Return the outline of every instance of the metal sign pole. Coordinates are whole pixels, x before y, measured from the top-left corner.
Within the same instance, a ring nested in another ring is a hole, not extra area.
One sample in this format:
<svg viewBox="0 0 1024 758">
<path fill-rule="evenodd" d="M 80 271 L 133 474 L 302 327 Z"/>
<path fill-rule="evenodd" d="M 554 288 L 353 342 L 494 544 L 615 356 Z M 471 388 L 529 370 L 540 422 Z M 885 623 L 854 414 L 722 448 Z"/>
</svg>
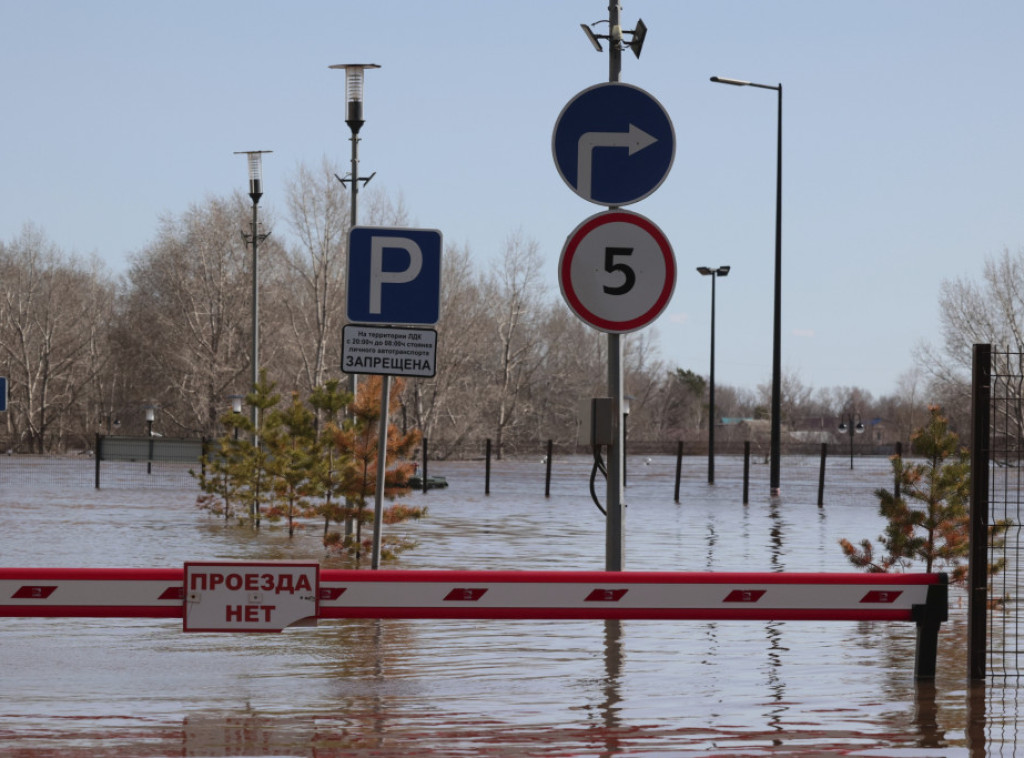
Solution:
<svg viewBox="0 0 1024 758">
<path fill-rule="evenodd" d="M 623 452 L 622 419 L 621 412 L 623 399 L 622 380 L 622 348 L 620 334 L 609 332 L 607 341 L 608 349 L 608 393 L 612 400 L 612 419 L 613 443 L 609 448 L 606 503 L 606 571 L 622 571 L 624 566 L 623 553 L 624 540 L 622 494 Z M 609 4 L 609 82 L 619 82 L 621 73 L 620 26 L 620 15 L 621 7 L 618 0 L 613 0 Z"/>
<path fill-rule="evenodd" d="M 389 397 L 391 382 L 390 374 L 382 376 L 377 467 L 377 472 L 371 564 L 371 569 L 379 569 L 381 557 L 382 521 L 384 490 L 386 470 L 389 405 Z"/>
<path fill-rule="evenodd" d="M 608 357 L 607 377 L 612 438 L 608 447 L 606 517 L 606 570 L 623 571 L 625 454 L 622 333 L 640 328 L 661 313 L 671 295 L 675 279 L 674 257 L 663 233 L 649 220 L 620 209 L 653 193 L 666 177 L 674 158 L 675 138 L 671 121 L 661 104 L 642 89 L 620 83 L 624 33 L 633 37 L 628 47 L 638 56 L 647 27 L 639 20 L 635 30 L 623 32 L 620 25 L 621 6 L 618 0 L 609 0 L 608 35 L 595 35 L 588 24 L 580 24 L 594 48 L 603 51 L 599 39 L 609 40 L 609 81 L 583 90 L 567 103 L 556 121 L 551 147 L 557 170 L 570 189 L 584 199 L 609 209 L 582 222 L 566 242 L 559 265 L 559 282 L 568 305 L 584 322 L 607 333 Z M 624 243 L 620 227 L 609 237 L 612 224 L 627 228 L 631 244 Z M 586 258 L 590 263 L 573 265 Z M 603 267 L 602 276 L 593 275 Z"/>
<path fill-rule="evenodd" d="M 607 341 L 608 345 L 608 391 L 612 401 L 612 443 L 609 447 L 609 458 L 607 471 L 606 522 L 606 571 L 622 571 L 624 563 L 623 556 L 624 541 L 622 496 L 623 492 L 622 480 L 623 464 L 623 437 L 621 409 L 623 400 L 622 381 L 622 359 L 621 334 L 609 332 Z"/>
</svg>

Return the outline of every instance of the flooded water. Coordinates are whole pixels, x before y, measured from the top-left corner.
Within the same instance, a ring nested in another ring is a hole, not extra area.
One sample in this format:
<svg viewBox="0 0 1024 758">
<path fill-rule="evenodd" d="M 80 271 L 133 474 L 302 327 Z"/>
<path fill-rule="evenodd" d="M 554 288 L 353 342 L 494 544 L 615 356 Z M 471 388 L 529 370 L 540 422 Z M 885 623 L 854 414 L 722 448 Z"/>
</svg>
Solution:
<svg viewBox="0 0 1024 758">
<path fill-rule="evenodd" d="M 48 756 L 577 756 L 744 755 L 971 756 L 1017 754 L 1021 691 L 1015 678 L 971 689 L 966 684 L 966 603 L 962 591 L 953 590 L 950 619 L 940 633 L 939 673 L 933 684 L 913 679 L 915 625 L 873 622 L 772 622 L 347 620 L 263 635 L 184 634 L 179 620 L 0 619 L 0 755 L 21 758 Z M 718 458 L 714 486 L 706 483 L 706 460 L 686 458 L 679 504 L 674 502 L 675 458 L 629 458 L 627 488 L 625 569 L 687 571 L 850 571 L 836 540 L 876 538 L 882 529 L 873 489 L 892 486 L 887 459 L 832 459 L 828 463 L 823 507 L 817 507 L 818 458 L 783 459 L 781 499 L 768 499 L 767 466 L 753 465 L 749 505 L 742 505 L 742 460 Z M 81 461 L 80 485 L 54 481 L 51 468 L 31 459 L 0 459 L 0 566 L 179 567 L 187 560 L 321 559 L 320 523 L 289 539 L 283 526 L 254 531 L 230 525 L 195 508 L 191 486 L 93 489 L 91 462 Z M 484 494 L 484 462 L 431 462 L 429 474 L 446 476 L 451 487 L 412 495 L 404 501 L 430 508 L 426 519 L 392 528 L 419 542 L 392 567 L 412 569 L 604 569 L 604 521 L 588 495 L 589 461 L 578 457 L 554 462 L 550 497 L 545 497 L 545 465 L 537 459 L 493 462 L 489 496 Z M 179 482 L 156 465 L 146 485 Z M 110 465 L 105 482 L 138 482 Z"/>
</svg>

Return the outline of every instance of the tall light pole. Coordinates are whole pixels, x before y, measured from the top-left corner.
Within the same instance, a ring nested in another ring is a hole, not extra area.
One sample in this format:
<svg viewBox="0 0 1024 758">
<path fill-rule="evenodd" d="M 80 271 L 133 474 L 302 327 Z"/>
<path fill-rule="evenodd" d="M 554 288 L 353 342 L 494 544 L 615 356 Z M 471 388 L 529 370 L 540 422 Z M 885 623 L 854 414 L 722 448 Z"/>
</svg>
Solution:
<svg viewBox="0 0 1024 758">
<path fill-rule="evenodd" d="M 713 76 L 711 82 L 742 86 L 746 86 L 777 91 L 778 98 L 777 133 L 777 170 L 776 193 L 775 250 L 773 340 L 770 458 L 770 494 L 774 497 L 780 495 L 781 385 L 781 312 L 782 226 L 782 110 L 783 84 L 770 85 Z"/>
<path fill-rule="evenodd" d="M 716 268 L 704 267 L 698 267 L 697 271 L 703 276 L 710 276 L 712 284 L 711 315 L 710 371 L 709 380 L 709 436 L 708 459 L 708 484 L 714 484 L 714 439 L 715 417 L 715 312 L 716 278 L 727 276 L 732 266 L 721 266 Z"/>
<path fill-rule="evenodd" d="M 365 121 L 363 113 L 364 72 L 368 69 L 378 69 L 381 65 L 354 63 L 350 64 L 336 64 L 329 66 L 330 69 L 346 71 L 346 122 L 351 132 L 351 163 L 350 174 L 344 178 L 335 176 L 344 186 L 350 184 L 350 229 L 358 225 L 358 197 L 360 181 L 364 186 L 374 177 L 375 171 L 367 177 L 359 177 L 358 168 L 358 155 L 359 133 Z M 357 374 L 351 374 L 351 387 L 354 398 L 357 391 Z"/>
<path fill-rule="evenodd" d="M 249 195 L 252 201 L 252 215 L 250 233 L 241 232 L 246 244 L 252 245 L 252 325 L 251 329 L 252 343 L 252 386 L 254 391 L 259 381 L 259 318 L 258 251 L 259 245 L 269 234 L 260 234 L 258 223 L 258 204 L 262 194 L 262 154 L 273 152 L 268 150 L 256 150 L 252 151 L 235 151 L 236 155 L 242 154 L 247 155 L 249 179 Z M 251 420 L 253 427 L 253 443 L 258 444 L 258 410 L 255 403 L 251 409 Z"/>
<path fill-rule="evenodd" d="M 855 434 L 860 434 L 864 432 L 865 428 L 861 420 L 859 412 L 854 411 L 842 414 L 838 430 L 841 433 L 845 433 L 849 435 L 850 456 L 850 468 L 852 471 L 854 467 L 853 448 L 853 442 Z"/>
</svg>

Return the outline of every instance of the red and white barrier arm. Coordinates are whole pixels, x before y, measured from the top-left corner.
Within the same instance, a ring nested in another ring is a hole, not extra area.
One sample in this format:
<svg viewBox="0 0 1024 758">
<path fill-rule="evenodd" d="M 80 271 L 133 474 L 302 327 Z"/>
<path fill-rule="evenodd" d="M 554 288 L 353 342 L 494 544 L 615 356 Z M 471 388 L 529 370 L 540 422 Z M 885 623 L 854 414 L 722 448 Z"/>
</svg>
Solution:
<svg viewBox="0 0 1024 758">
<path fill-rule="evenodd" d="M 368 617 L 406 618 L 641 619 L 854 620 L 915 621 L 915 608 L 935 604 L 935 589 L 945 590 L 945 576 L 940 574 L 595 572 L 532 571 L 322 570 L 319 585 L 319 617 L 325 619 Z M 0 616 L 154 617 L 181 618 L 185 595 L 183 569 L 0 568 Z"/>
<path fill-rule="evenodd" d="M 309 620 L 355 618 L 772 620 L 854 620 L 911 621 L 917 624 L 916 678 L 935 678 L 938 630 L 948 614 L 946 574 L 739 573 L 491 571 L 414 571 L 322 570 L 313 562 L 313 580 L 292 572 L 296 565 L 217 562 L 172 569 L 0 568 L 0 617 L 124 617 L 185 618 L 185 631 L 272 631 Z M 280 620 L 275 616 L 298 601 L 300 611 Z M 194 569 L 194 587 L 184 588 L 188 568 Z M 190 607 L 197 617 L 190 627 L 185 609 Z"/>
<path fill-rule="evenodd" d="M 181 618 L 183 614 L 184 588 L 184 569 L 0 568 L 0 616 L 51 617 L 128 617 Z"/>
<path fill-rule="evenodd" d="M 320 578 L 320 618 L 386 617 L 390 618 L 617 619 L 860 620 L 915 621 L 915 607 L 938 601 L 931 587 L 942 587 L 944 604 L 945 576 L 938 574 L 737 573 L 489 571 L 357 571 L 324 569 Z"/>
</svg>

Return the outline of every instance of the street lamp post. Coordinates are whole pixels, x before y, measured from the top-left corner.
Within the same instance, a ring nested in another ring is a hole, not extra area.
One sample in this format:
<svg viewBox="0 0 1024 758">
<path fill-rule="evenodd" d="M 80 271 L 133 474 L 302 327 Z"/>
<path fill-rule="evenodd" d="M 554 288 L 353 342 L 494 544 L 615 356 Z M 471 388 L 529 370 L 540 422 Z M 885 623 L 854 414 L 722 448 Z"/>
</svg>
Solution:
<svg viewBox="0 0 1024 758">
<path fill-rule="evenodd" d="M 231 403 L 232 412 L 237 415 L 240 415 L 242 411 L 243 396 L 238 394 L 229 396 Z M 234 439 L 237 440 L 239 436 L 239 428 L 237 422 L 234 425 Z"/>
<path fill-rule="evenodd" d="M 147 474 L 152 474 L 153 444 L 153 424 L 155 420 L 155 406 L 150 405 L 145 407 L 145 419 L 147 427 L 148 446 L 147 469 Z"/>
<path fill-rule="evenodd" d="M 330 69 L 344 70 L 346 75 L 346 122 L 351 132 L 351 165 L 349 177 L 335 177 L 345 186 L 350 182 L 350 228 L 357 226 L 359 185 L 361 181 L 364 188 L 376 173 L 374 172 L 367 177 L 358 177 L 358 157 L 359 133 L 365 121 L 363 115 L 363 102 L 364 74 L 367 69 L 378 69 L 381 65 L 352 63 L 354 64 L 336 64 L 329 66 Z M 351 377 L 351 387 L 354 398 L 357 391 L 357 374 L 353 373 Z"/>
<path fill-rule="evenodd" d="M 350 215 L 350 230 L 358 224 L 358 195 L 360 182 L 365 186 L 374 176 L 375 172 L 366 177 L 360 177 L 358 169 L 358 153 L 359 133 L 365 121 L 363 114 L 363 94 L 364 74 L 367 69 L 379 69 L 379 64 L 331 64 L 330 69 L 344 70 L 346 74 L 346 122 L 351 131 L 351 168 L 348 178 L 336 177 L 344 185 L 351 182 L 350 193 L 351 204 Z M 383 474 L 385 466 L 391 377 L 385 374 L 382 378 L 378 446 L 378 468 L 381 473 L 377 476 L 371 555 L 371 569 L 378 569 L 381 561 L 384 485 L 386 480 Z M 353 397 L 357 396 L 358 382 L 357 374 L 353 373 L 350 378 Z"/>
<path fill-rule="evenodd" d="M 841 417 L 840 423 L 838 426 L 838 432 L 849 434 L 850 450 L 850 468 L 852 471 L 854 467 L 853 448 L 853 442 L 855 434 L 860 434 L 864 432 L 865 428 L 861 420 L 859 412 L 844 413 Z"/>
<path fill-rule="evenodd" d="M 777 91 L 778 96 L 777 135 L 777 158 L 774 291 L 773 344 L 770 455 L 770 494 L 774 497 L 780 495 L 781 390 L 781 312 L 782 226 L 782 116 L 783 88 L 782 84 L 770 85 L 713 76 L 711 82 L 742 86 L 746 86 Z"/>
<path fill-rule="evenodd" d="M 268 234 L 260 234 L 258 224 L 258 204 L 262 194 L 262 154 L 273 152 L 268 150 L 256 150 L 252 151 L 236 151 L 235 155 L 242 154 L 247 155 L 249 178 L 249 195 L 252 201 L 252 216 L 250 234 L 242 233 L 243 240 L 252 246 L 252 325 L 251 329 L 252 343 L 252 385 L 254 390 L 259 381 L 259 299 L 258 276 L 258 251 L 259 243 L 265 240 Z M 258 445 L 258 409 L 254 403 L 251 410 L 251 419 L 253 427 L 253 442 Z"/>
<path fill-rule="evenodd" d="M 716 268 L 704 267 L 698 267 L 697 271 L 703 276 L 710 276 L 712 284 L 711 315 L 710 371 L 709 378 L 709 434 L 708 457 L 708 484 L 714 484 L 714 435 L 716 414 L 715 413 L 715 314 L 716 278 L 727 276 L 732 266 L 721 266 Z"/>
</svg>

